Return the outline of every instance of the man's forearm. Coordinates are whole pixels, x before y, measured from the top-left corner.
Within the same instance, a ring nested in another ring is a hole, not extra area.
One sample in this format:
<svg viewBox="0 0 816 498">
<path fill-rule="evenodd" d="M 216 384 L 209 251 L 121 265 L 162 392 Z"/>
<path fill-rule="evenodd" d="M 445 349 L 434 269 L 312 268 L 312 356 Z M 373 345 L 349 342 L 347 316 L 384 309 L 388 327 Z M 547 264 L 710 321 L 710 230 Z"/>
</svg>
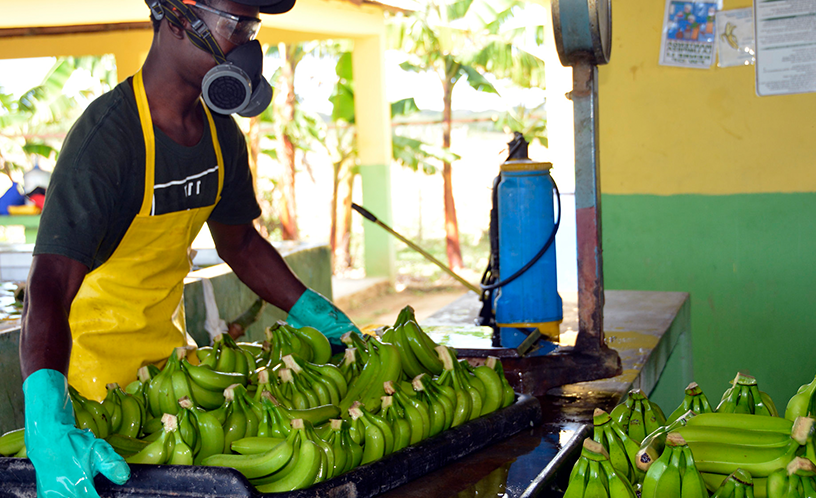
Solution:
<svg viewBox="0 0 816 498">
<path fill-rule="evenodd" d="M 32 373 L 41 369 L 54 369 L 67 376 L 72 342 L 69 320 L 70 306 L 88 269 L 76 262 L 60 256 L 45 255 L 34 257 L 25 296 L 21 324 L 20 351 L 20 361 L 23 381 Z"/>
<path fill-rule="evenodd" d="M 305 285 L 296 277 L 276 249 L 253 229 L 247 234 L 241 244 L 242 248 L 234 254 L 228 252 L 221 255 L 234 271 L 237 277 L 263 300 L 283 310 L 288 312 L 306 289 Z"/>
</svg>

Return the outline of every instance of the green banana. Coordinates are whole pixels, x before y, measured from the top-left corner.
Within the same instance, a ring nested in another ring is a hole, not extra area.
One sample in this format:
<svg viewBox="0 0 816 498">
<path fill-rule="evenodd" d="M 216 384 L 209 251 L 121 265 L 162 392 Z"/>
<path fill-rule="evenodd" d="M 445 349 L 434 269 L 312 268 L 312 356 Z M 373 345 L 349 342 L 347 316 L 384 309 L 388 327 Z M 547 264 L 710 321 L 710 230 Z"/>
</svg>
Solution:
<svg viewBox="0 0 816 498">
<path fill-rule="evenodd" d="M 222 453 L 224 449 L 224 432 L 221 424 L 214 415 L 200 408 L 194 408 L 191 412 L 196 421 L 196 427 L 198 428 L 200 444 L 194 458 L 194 462 L 197 466 L 204 459 L 212 455 Z"/>
<path fill-rule="evenodd" d="M 420 327 L 416 321 L 410 320 L 403 325 L 403 328 L 406 340 L 416 358 L 427 371 L 434 375 L 438 375 L 442 373 L 443 369 L 443 365 L 436 353 L 436 345 Z"/>
<path fill-rule="evenodd" d="M 482 382 L 485 388 L 485 394 L 480 415 L 485 415 L 497 410 L 501 407 L 503 394 L 502 392 L 503 386 L 501 380 L 495 370 L 485 365 L 482 365 L 474 368 L 474 373 Z"/>
<path fill-rule="evenodd" d="M 791 397 L 787 404 L 785 412 L 785 419 L 792 421 L 799 417 L 809 416 L 814 413 L 814 393 L 816 393 L 816 376 L 813 381 L 800 387 L 795 395 Z"/>
<path fill-rule="evenodd" d="M 326 442 L 331 445 L 334 455 L 334 461 L 332 473 L 332 476 L 337 476 L 345 472 L 346 467 L 348 466 L 350 457 L 349 452 L 342 444 L 342 438 L 341 434 L 343 423 L 343 419 L 332 419 L 330 425 L 330 432 L 326 439 Z"/>
<path fill-rule="evenodd" d="M 175 416 L 170 414 L 164 414 L 162 417 L 163 428 L 160 432 L 159 437 L 137 453 L 126 458 L 125 461 L 131 464 L 154 464 L 158 465 L 165 464 L 169 458 L 174 448 L 175 444 L 174 438 L 172 434 L 177 430 L 177 420 Z"/>
<path fill-rule="evenodd" d="M 486 363 L 487 367 L 494 369 L 502 382 L 503 387 L 502 394 L 503 394 L 501 407 L 504 408 L 511 405 L 515 402 L 515 393 L 504 373 L 503 366 L 499 358 L 494 356 L 488 356 Z"/>
<path fill-rule="evenodd" d="M 149 442 L 119 434 L 111 434 L 105 439 L 118 454 L 126 458 L 139 452 L 151 443 Z"/>
<path fill-rule="evenodd" d="M 293 433 L 297 435 L 300 445 L 296 454 L 293 458 L 297 464 L 293 469 L 280 479 L 272 482 L 255 486 L 260 493 L 271 493 L 289 491 L 297 489 L 304 489 L 314 484 L 320 471 L 322 450 L 313 442 L 306 437 L 303 423 L 298 419 L 292 421 Z"/>
<path fill-rule="evenodd" d="M 711 498 L 725 498 L 734 497 L 753 498 L 754 494 L 753 491 L 755 486 L 754 481 L 750 473 L 738 468 L 737 470 L 728 476 L 714 492 Z"/>
<path fill-rule="evenodd" d="M 221 392 L 231 385 L 236 384 L 246 385 L 248 381 L 247 376 L 237 373 L 225 372 L 213 370 L 204 366 L 191 364 L 185 359 L 180 362 L 183 368 L 192 382 L 205 389 L 211 391 Z"/>
<path fill-rule="evenodd" d="M 319 364 L 324 364 L 328 362 L 331 357 L 331 346 L 325 335 L 313 327 L 306 326 L 299 329 L 292 327 L 289 329 L 302 340 L 308 344 L 314 354 L 311 362 Z"/>
<path fill-rule="evenodd" d="M 373 423 L 366 421 L 363 417 L 363 410 L 358 406 L 352 406 L 349 410 L 349 414 L 353 421 L 361 421 L 364 427 L 363 448 L 363 455 L 361 463 L 362 465 L 381 459 L 386 453 L 386 441 L 385 436 L 379 426 Z"/>
<path fill-rule="evenodd" d="M 686 425 L 687 426 L 676 429 L 690 445 L 699 444 L 715 444 L 751 447 L 784 448 L 791 440 L 790 436 L 780 432 L 760 431 L 748 431 L 737 428 L 727 427 L 717 427 Z"/>
<path fill-rule="evenodd" d="M 747 413 L 768 416 L 779 416 L 773 402 L 768 394 L 759 391 L 756 379 L 752 376 L 746 374 L 738 373 L 735 378 L 731 381 L 731 387 L 725 391 L 720 402 L 715 410 L 717 413 Z"/>
<path fill-rule="evenodd" d="M 392 382 L 386 382 L 384 386 L 385 391 L 397 408 L 403 415 L 403 417 L 410 427 L 410 434 L 409 445 L 415 445 L 428 435 L 428 431 L 427 427 L 423 425 L 422 415 L 415 406 L 402 400 L 401 394 L 397 393 Z"/>
<path fill-rule="evenodd" d="M 182 438 L 180 431 L 177 430 L 173 432 L 174 443 L 172 451 L 168 459 L 167 464 L 172 465 L 193 465 L 193 452 L 189 445 Z"/>
<path fill-rule="evenodd" d="M 394 405 L 393 396 L 384 396 L 382 400 L 381 411 L 382 417 L 387 421 L 393 432 L 394 436 L 394 446 L 393 451 L 396 452 L 410 445 L 411 437 L 411 425 L 405 417 L 403 412 L 398 405 Z"/>
<path fill-rule="evenodd" d="M 343 360 L 339 367 L 341 372 L 349 385 L 359 376 L 364 366 L 364 362 L 361 361 L 357 355 L 357 348 L 347 348 L 344 353 Z"/>
<path fill-rule="evenodd" d="M 398 348 L 402 369 L 410 379 L 426 371 L 422 364 L 417 357 L 409 345 L 404 325 L 400 325 L 394 329 L 390 338 L 390 343 Z"/>
<path fill-rule="evenodd" d="M 599 462 L 606 480 L 610 498 L 636 498 L 637 496 L 635 490 L 627 479 L 619 474 L 614 468 L 609 460 L 603 460 Z"/>
<path fill-rule="evenodd" d="M 272 439 L 273 443 L 265 451 L 249 454 L 234 455 L 228 454 L 215 454 L 202 460 L 201 465 L 227 467 L 235 468 L 249 479 L 259 478 L 273 474 L 281 469 L 292 459 L 295 447 L 296 431 L 292 431 L 289 437 L 283 440 L 277 439 Z M 246 439 L 236 440 L 246 443 Z"/>
<path fill-rule="evenodd" d="M 598 461 L 590 460 L 588 470 L 588 479 L 584 494 L 584 498 L 605 498 L 609 497 L 609 493 L 602 478 L 600 468 L 600 464 Z"/>
<path fill-rule="evenodd" d="M 227 454 L 231 453 L 231 443 L 236 440 L 247 436 L 247 415 L 242 405 L 236 398 L 234 388 L 238 385 L 228 387 L 225 392 L 227 411 L 226 420 L 223 426 L 224 432 L 224 442 L 223 453 Z"/>
<path fill-rule="evenodd" d="M 685 463 L 685 467 L 683 473 L 681 485 L 681 494 L 682 498 L 708 498 L 708 494 L 705 482 L 696 466 L 692 453 L 689 447 L 686 445 L 681 448 L 681 457 Z"/>
<path fill-rule="evenodd" d="M 602 445 L 607 452 L 612 467 L 624 478 L 629 482 L 635 482 L 636 476 L 635 458 L 639 448 L 637 444 L 628 437 L 607 412 L 596 408 L 593 417 L 594 430 L 593 435 L 593 440 Z"/>
<path fill-rule="evenodd" d="M 135 396 L 127 395 L 122 398 L 120 407 L 121 409 L 121 419 L 118 430 L 115 433 L 133 438 L 137 438 L 141 433 L 143 420 L 143 409 Z"/>
<path fill-rule="evenodd" d="M 106 385 L 107 393 L 106 397 L 101 403 L 109 417 L 111 433 L 116 433 L 118 430 L 121 423 L 122 412 L 121 407 L 121 402 L 117 391 L 122 391 L 117 383 L 110 383 Z"/>
<path fill-rule="evenodd" d="M 644 478 L 641 498 L 681 498 L 681 478 L 679 466 L 680 456 L 676 450 L 672 437 L 675 433 L 669 433 L 663 453 L 649 468 Z"/>
<path fill-rule="evenodd" d="M 270 451 L 280 443 L 286 440 L 286 438 L 268 437 L 254 436 L 256 437 L 248 437 L 236 440 L 231 445 L 232 451 L 241 455 L 253 455 Z"/>
<path fill-rule="evenodd" d="M 388 381 L 398 381 L 402 375 L 402 366 L 399 351 L 394 345 L 381 342 L 372 336 L 369 340 L 370 346 L 370 350 L 375 351 L 380 358 L 380 368 L 377 375 L 362 395 L 360 399 L 370 413 L 378 413 L 381 397 L 385 394 L 383 384 Z"/>
<path fill-rule="evenodd" d="M 763 431 L 778 432 L 783 434 L 790 435 L 793 429 L 793 422 L 784 418 L 778 417 L 766 417 L 749 414 L 721 413 L 707 413 L 697 415 L 689 420 L 687 425 L 692 426 L 700 426 L 732 428 L 747 431 Z"/>
<path fill-rule="evenodd" d="M 111 428 L 108 414 L 99 402 L 85 398 L 71 387 L 68 391 L 72 393 L 72 399 L 74 406 L 79 405 L 81 409 L 87 412 L 93 420 L 94 424 L 91 426 L 92 430 L 97 438 L 105 438 L 110 434 Z M 93 431 L 94 426 L 97 431 Z"/>
<path fill-rule="evenodd" d="M 372 350 L 360 374 L 357 378 L 350 382 L 347 394 L 341 401 L 339 406 L 342 412 L 347 411 L 354 401 L 362 400 L 363 395 L 367 392 L 371 384 L 379 377 L 381 368 L 380 356 L 376 348 L 372 348 Z M 359 347 L 357 351 L 359 354 Z"/>
<path fill-rule="evenodd" d="M 711 445 L 707 447 L 699 447 L 690 445 L 699 471 L 708 473 L 727 474 L 734 472 L 738 468 L 742 469 L 757 477 L 766 477 L 776 470 L 785 467 L 796 456 L 801 447 L 796 441 L 791 440 L 786 447 L 773 449 L 763 448 L 740 447 L 740 451 L 735 451 L 733 446 Z"/>
<path fill-rule="evenodd" d="M 586 486 L 588 476 L 589 460 L 584 457 L 578 460 L 571 472 L 567 488 L 562 498 L 583 498 Z"/>
<path fill-rule="evenodd" d="M 0 438 L 0 455 L 5 456 L 10 456 L 15 454 L 22 450 L 25 446 L 24 437 L 24 429 L 21 428 L 4 433 Z"/>
<path fill-rule="evenodd" d="M 673 422 L 688 411 L 691 410 L 698 414 L 703 413 L 710 413 L 712 410 L 706 397 L 702 390 L 696 382 L 692 382 L 686 387 L 684 399 L 678 408 L 667 417 L 666 424 Z"/>
</svg>

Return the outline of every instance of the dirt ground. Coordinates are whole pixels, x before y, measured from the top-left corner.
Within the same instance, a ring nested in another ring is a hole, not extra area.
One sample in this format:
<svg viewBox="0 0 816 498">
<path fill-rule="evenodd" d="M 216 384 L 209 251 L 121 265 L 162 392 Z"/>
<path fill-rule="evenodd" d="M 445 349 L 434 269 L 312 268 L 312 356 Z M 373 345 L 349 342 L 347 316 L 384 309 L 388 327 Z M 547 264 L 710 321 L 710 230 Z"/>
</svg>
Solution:
<svg viewBox="0 0 816 498">
<path fill-rule="evenodd" d="M 455 282 L 452 278 L 445 277 L 434 282 L 419 280 L 408 282 L 398 280 L 396 288 L 390 288 L 350 308 L 344 310 L 358 326 L 363 327 L 372 324 L 384 325 L 393 323 L 401 309 L 407 305 L 413 306 L 417 318 L 420 323 L 426 318 L 457 299 L 468 292 L 465 287 Z"/>
</svg>

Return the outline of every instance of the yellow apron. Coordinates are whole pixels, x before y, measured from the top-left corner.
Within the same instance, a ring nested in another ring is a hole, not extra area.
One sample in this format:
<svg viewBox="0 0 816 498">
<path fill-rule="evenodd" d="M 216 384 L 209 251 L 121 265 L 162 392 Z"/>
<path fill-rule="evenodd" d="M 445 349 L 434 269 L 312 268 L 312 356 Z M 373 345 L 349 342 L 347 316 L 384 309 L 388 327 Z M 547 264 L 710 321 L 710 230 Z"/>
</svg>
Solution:
<svg viewBox="0 0 816 498">
<path fill-rule="evenodd" d="M 86 276 L 71 307 L 69 319 L 73 340 L 68 377 L 69 383 L 90 399 L 102 400 L 106 394 L 106 383 L 118 382 L 122 387 L 135 380 L 139 367 L 165 360 L 174 348 L 187 344 L 183 303 L 183 281 L 191 268 L 190 246 L 215 205 L 151 217 L 155 172 L 155 137 L 141 70 L 132 79 L 144 138 L 146 155 L 144 197 L 140 210 L 113 254 L 107 261 Z M 218 165 L 218 186 L 216 204 L 220 198 L 223 182 L 223 160 L 213 120 L 207 106 L 203 105 L 208 121 Z"/>
</svg>

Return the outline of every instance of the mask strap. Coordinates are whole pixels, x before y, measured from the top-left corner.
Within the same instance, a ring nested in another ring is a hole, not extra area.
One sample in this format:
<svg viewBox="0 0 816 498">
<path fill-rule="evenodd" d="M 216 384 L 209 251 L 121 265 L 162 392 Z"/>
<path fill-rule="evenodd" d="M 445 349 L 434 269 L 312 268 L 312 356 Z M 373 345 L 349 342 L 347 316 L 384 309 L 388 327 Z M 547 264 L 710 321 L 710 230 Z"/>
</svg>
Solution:
<svg viewBox="0 0 816 498">
<path fill-rule="evenodd" d="M 194 13 L 191 7 L 186 4 L 181 0 L 162 0 L 156 4 L 165 3 L 169 5 L 169 8 L 163 9 L 163 17 L 166 17 L 169 22 L 177 27 L 185 30 L 192 43 L 198 48 L 211 54 L 217 63 L 221 64 L 226 62 L 226 57 L 221 48 L 213 36 L 206 24 Z M 181 19 L 184 18 L 187 22 L 190 28 L 185 29 Z M 151 5 L 151 11 L 154 11 L 154 5 Z"/>
</svg>

